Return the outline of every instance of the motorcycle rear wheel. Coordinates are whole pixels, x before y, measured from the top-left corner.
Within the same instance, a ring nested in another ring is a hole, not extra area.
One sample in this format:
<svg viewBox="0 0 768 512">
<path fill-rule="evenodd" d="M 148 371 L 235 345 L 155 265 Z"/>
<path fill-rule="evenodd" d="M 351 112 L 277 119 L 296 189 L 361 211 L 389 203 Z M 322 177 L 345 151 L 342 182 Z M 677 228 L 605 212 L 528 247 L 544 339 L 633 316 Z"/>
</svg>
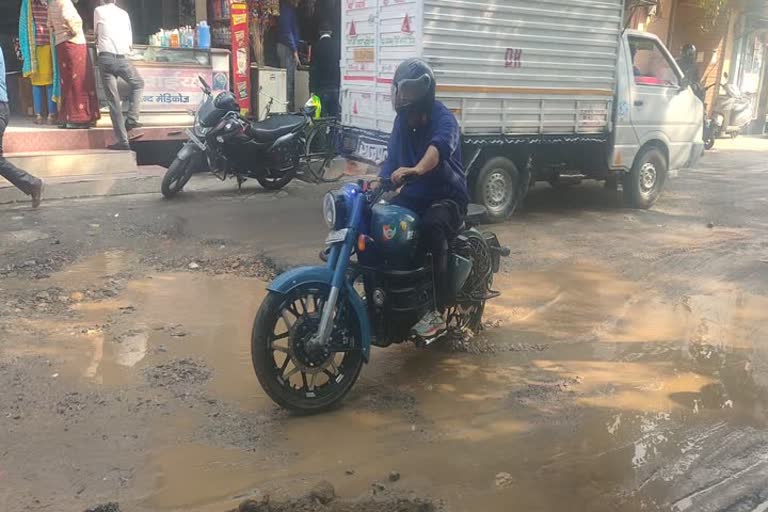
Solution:
<svg viewBox="0 0 768 512">
<path fill-rule="evenodd" d="M 251 341 L 252 361 L 255 372 L 263 389 L 276 404 L 294 413 L 301 414 L 317 414 L 334 408 L 344 399 L 359 377 L 364 361 L 360 348 L 359 329 L 354 321 L 349 327 L 349 334 L 353 337 L 352 349 L 346 352 L 312 353 L 306 348 L 306 342 L 317 329 L 323 305 L 327 299 L 329 288 L 313 285 L 301 287 L 288 295 L 272 292 L 265 299 L 255 319 Z M 339 335 L 336 331 L 331 337 Z"/>
<path fill-rule="evenodd" d="M 181 192 L 190 179 L 192 174 L 191 171 L 192 159 L 181 160 L 177 157 L 172 163 L 165 174 L 161 184 L 161 192 L 165 198 L 170 199 L 174 197 Z"/>
<path fill-rule="evenodd" d="M 273 171 L 268 170 L 266 174 L 261 175 L 255 178 L 262 187 L 268 190 L 276 191 L 282 189 L 292 181 L 296 174 L 296 168 L 294 167 L 283 174 L 279 176 L 274 176 L 270 173 Z"/>
</svg>

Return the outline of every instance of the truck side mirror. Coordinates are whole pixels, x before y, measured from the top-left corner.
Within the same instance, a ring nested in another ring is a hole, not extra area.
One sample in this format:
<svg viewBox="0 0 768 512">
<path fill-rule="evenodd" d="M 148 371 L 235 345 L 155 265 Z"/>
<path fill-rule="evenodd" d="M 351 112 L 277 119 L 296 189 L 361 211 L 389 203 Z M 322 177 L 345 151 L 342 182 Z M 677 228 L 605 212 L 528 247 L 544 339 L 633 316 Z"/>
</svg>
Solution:
<svg viewBox="0 0 768 512">
<path fill-rule="evenodd" d="M 683 77 L 680 81 L 679 91 L 681 92 L 687 89 L 691 86 L 691 80 L 686 76 L 687 77 Z"/>
</svg>

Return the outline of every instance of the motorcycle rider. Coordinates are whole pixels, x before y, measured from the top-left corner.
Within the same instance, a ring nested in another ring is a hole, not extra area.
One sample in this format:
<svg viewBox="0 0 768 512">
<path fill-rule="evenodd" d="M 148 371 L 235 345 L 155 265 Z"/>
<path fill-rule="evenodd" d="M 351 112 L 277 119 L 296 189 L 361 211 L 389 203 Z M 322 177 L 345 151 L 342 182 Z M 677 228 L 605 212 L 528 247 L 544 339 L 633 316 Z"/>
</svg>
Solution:
<svg viewBox="0 0 768 512">
<path fill-rule="evenodd" d="M 703 88 L 702 88 L 700 76 L 696 61 L 697 55 L 697 50 L 695 45 L 688 43 L 683 46 L 681 57 L 676 61 L 688 80 L 695 95 L 704 102 L 705 93 Z"/>
<path fill-rule="evenodd" d="M 433 71 L 425 61 L 413 57 L 401 63 L 395 73 L 392 86 L 392 103 L 397 114 L 388 146 L 388 157 L 381 170 L 380 177 L 402 186 L 392 203 L 408 208 L 420 217 L 420 240 L 425 251 L 431 254 L 433 259 L 436 302 L 434 310 L 426 314 L 414 328 L 414 333 L 423 338 L 433 338 L 448 328 L 442 312 L 451 300 L 449 293 L 448 254 L 450 243 L 457 235 L 466 214 L 469 198 L 460 145 L 461 136 L 459 124 L 451 111 L 442 103 L 436 100 L 436 83 Z"/>
</svg>

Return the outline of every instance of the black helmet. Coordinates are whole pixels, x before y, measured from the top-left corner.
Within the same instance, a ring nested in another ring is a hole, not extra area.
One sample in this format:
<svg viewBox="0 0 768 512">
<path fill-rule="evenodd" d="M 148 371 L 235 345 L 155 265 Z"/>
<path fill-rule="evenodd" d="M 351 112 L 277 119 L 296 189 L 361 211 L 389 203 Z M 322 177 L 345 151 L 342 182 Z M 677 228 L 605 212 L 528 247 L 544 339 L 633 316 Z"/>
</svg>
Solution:
<svg viewBox="0 0 768 512">
<path fill-rule="evenodd" d="M 394 110 L 399 114 L 415 110 L 426 113 L 431 113 L 436 94 L 436 83 L 433 70 L 423 59 L 412 58 L 403 62 L 398 66 L 393 79 L 391 95 Z"/>
<path fill-rule="evenodd" d="M 696 46 L 690 43 L 683 45 L 682 52 L 682 56 L 686 58 L 690 58 L 695 59 L 697 55 L 697 51 Z"/>
<path fill-rule="evenodd" d="M 224 110 L 229 112 L 234 111 L 239 111 L 240 109 L 239 105 L 236 98 L 233 93 L 227 91 L 221 93 L 215 98 L 214 103 L 215 107 L 220 110 Z"/>
</svg>

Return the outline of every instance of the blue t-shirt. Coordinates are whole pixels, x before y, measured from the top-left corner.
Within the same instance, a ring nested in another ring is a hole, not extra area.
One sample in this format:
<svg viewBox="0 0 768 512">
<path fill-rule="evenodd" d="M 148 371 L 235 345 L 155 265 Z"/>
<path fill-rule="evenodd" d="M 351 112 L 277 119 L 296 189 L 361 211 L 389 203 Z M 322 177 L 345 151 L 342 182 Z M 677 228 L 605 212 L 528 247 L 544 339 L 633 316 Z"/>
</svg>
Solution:
<svg viewBox="0 0 768 512">
<path fill-rule="evenodd" d="M 2 48 L 0 48 L 0 102 L 8 103 L 8 98 L 6 80 L 6 73 L 5 62 Z"/>
<path fill-rule="evenodd" d="M 300 39 L 298 25 L 297 13 L 295 8 L 287 2 L 282 2 L 280 6 L 280 15 L 278 21 L 278 26 L 279 42 L 289 48 L 294 52 L 298 51 Z"/>
<path fill-rule="evenodd" d="M 436 202 L 447 199 L 457 202 L 464 209 L 469 201 L 467 182 L 462 160 L 460 127 L 453 113 L 447 109 L 443 103 L 435 101 L 429 125 L 415 129 L 409 127 L 406 116 L 400 116 L 396 118 L 388 146 L 388 157 L 381 170 L 380 177 L 387 179 L 400 167 L 415 167 L 424 156 L 429 146 L 436 146 L 440 155 L 440 162 L 437 167 L 427 174 L 412 179 L 401 189 L 398 201 L 420 214 Z"/>
</svg>

